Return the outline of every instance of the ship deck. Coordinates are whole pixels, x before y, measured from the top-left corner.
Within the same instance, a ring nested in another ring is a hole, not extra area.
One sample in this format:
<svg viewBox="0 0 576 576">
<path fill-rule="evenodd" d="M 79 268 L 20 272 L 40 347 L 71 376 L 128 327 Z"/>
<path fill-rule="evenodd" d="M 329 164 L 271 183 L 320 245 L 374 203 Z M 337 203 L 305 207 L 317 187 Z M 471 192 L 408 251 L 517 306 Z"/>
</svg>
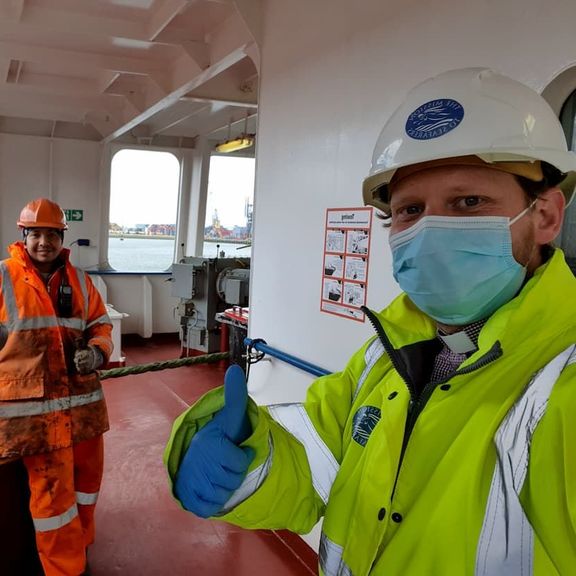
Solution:
<svg viewBox="0 0 576 576">
<path fill-rule="evenodd" d="M 267 575 L 286 576 L 317 574 L 315 553 L 298 537 L 282 532 L 244 530 L 218 521 L 201 519 L 181 509 L 170 493 L 166 473 L 162 463 L 162 455 L 174 418 L 205 392 L 222 383 L 226 367 L 222 363 L 215 365 L 204 364 L 103 380 L 112 429 L 105 435 L 106 455 L 105 475 L 97 510 L 97 536 L 89 554 L 92 576 L 164 576 L 168 575 L 253 576 Z M 156 338 L 145 340 L 136 337 L 124 340 L 123 347 L 127 365 L 177 358 L 181 351 L 176 338 Z"/>
</svg>

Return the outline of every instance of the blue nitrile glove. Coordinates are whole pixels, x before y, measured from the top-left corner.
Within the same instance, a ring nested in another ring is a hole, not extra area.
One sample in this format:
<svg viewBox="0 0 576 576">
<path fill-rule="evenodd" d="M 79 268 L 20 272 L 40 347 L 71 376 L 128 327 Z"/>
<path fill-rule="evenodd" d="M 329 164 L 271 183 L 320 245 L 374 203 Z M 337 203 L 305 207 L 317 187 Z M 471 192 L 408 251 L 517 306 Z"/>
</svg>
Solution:
<svg viewBox="0 0 576 576">
<path fill-rule="evenodd" d="M 243 481 L 249 466 L 254 457 L 254 451 L 250 448 L 241 448 L 237 445 L 248 438 L 252 432 L 247 413 L 248 396 L 245 376 L 239 365 L 232 365 L 226 372 L 224 386 L 225 403 L 223 408 L 194 436 L 180 465 L 175 482 L 174 489 L 175 494 L 185 508 L 198 516 L 206 518 L 217 514 Z"/>
</svg>

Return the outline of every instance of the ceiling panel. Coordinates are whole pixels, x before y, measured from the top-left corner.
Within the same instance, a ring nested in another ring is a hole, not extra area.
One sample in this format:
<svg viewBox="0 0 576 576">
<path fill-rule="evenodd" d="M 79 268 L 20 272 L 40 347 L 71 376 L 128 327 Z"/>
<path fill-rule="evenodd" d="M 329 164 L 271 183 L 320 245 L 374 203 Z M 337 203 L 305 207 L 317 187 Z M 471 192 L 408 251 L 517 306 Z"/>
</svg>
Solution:
<svg viewBox="0 0 576 576">
<path fill-rule="evenodd" d="M 46 122 L 61 123 L 61 134 L 92 139 L 96 133 L 106 142 L 140 133 L 191 138 L 208 135 L 247 115 L 254 118 L 257 105 L 258 69 L 258 47 L 253 43 L 259 32 L 252 29 L 233 0 L 6 0 L 0 3 L 0 131 L 16 132 L 18 124 L 29 135 L 36 120 L 39 135 L 46 135 Z M 80 127 L 76 130 L 71 127 L 76 121 Z M 255 6 L 260 6 L 260 0 L 253 0 Z"/>
</svg>

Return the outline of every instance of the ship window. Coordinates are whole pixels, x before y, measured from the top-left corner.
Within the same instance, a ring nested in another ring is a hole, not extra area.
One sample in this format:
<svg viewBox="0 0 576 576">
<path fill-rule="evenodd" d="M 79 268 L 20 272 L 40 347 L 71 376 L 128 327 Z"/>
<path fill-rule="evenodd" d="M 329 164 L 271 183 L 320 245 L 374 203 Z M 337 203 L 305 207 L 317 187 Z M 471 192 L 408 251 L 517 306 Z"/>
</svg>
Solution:
<svg viewBox="0 0 576 576">
<path fill-rule="evenodd" d="M 180 163 L 174 154 L 168 152 L 131 149 L 123 149 L 116 153 L 112 159 L 111 170 L 108 255 L 108 262 L 113 269 L 123 272 L 158 272 L 167 270 L 174 261 L 178 199 L 179 195 Z"/>
<path fill-rule="evenodd" d="M 210 161 L 203 250 L 203 257 L 249 257 L 251 253 L 252 227 L 252 219 L 255 173 L 255 159 L 247 157 L 212 155 Z"/>
<path fill-rule="evenodd" d="M 559 243 L 566 255 L 567 260 L 573 271 L 576 273 L 576 199 L 567 207 Z M 565 102 L 560 115 L 560 119 L 563 127 L 570 150 L 576 151 L 576 89 Z"/>
</svg>

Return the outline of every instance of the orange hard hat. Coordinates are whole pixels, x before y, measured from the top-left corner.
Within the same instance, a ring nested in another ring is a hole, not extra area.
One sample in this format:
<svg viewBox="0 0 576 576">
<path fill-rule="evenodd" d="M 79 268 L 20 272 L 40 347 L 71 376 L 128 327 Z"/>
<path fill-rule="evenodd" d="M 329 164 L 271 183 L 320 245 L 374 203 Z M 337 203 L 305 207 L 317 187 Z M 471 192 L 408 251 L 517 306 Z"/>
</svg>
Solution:
<svg viewBox="0 0 576 576">
<path fill-rule="evenodd" d="M 66 218 L 64 212 L 59 205 L 46 198 L 40 198 L 29 202 L 22 210 L 17 225 L 22 228 L 52 228 L 62 230 L 68 229 Z"/>
</svg>

